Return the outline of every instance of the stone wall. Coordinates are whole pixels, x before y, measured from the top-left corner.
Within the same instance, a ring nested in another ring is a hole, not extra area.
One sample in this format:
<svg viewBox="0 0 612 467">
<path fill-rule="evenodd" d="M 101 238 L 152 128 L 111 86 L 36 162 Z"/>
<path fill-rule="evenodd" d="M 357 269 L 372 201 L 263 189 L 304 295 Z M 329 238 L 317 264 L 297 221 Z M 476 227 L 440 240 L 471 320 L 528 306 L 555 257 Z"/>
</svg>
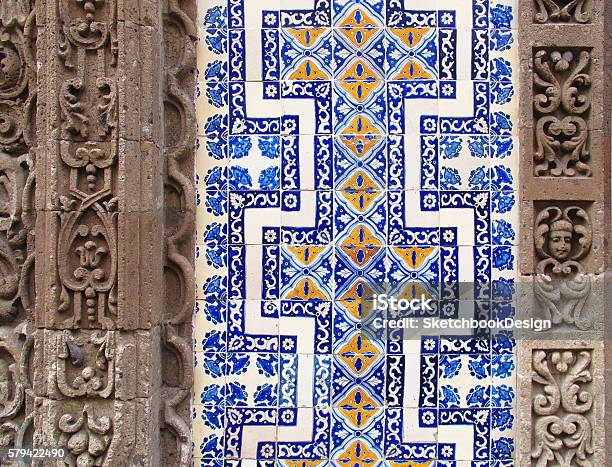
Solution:
<svg viewBox="0 0 612 467">
<path fill-rule="evenodd" d="M 193 99 L 195 48 L 195 2 L 130 0 L 14 0 L 0 3 L 0 140 L 2 180 L 1 234 L 0 355 L 2 390 L 0 394 L 0 444 L 11 446 L 64 446 L 68 452 L 67 465 L 189 465 L 191 461 L 190 398 L 192 383 L 191 316 L 193 305 L 193 154 L 195 127 Z"/>
<path fill-rule="evenodd" d="M 522 466 L 583 465 L 605 465 L 610 456 L 606 454 L 605 399 L 605 342 L 610 321 L 610 309 L 606 304 L 606 271 L 609 266 L 610 184 L 610 93 L 609 75 L 610 54 L 604 41 L 605 16 L 610 17 L 610 3 L 601 1 L 525 0 L 520 2 L 519 40 L 521 53 L 521 281 L 523 285 L 520 310 L 526 317 L 551 318 L 554 327 L 546 335 L 521 334 L 519 341 L 517 463 Z"/>
</svg>

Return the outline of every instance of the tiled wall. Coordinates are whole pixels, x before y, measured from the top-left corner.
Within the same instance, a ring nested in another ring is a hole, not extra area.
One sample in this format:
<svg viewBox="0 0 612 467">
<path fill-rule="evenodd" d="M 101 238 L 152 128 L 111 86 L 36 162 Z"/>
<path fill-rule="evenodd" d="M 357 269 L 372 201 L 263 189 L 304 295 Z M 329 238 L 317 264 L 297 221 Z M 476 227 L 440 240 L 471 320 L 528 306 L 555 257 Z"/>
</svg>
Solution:
<svg viewBox="0 0 612 467">
<path fill-rule="evenodd" d="M 516 274 L 518 231 L 518 127 L 516 8 L 512 1 L 440 0 L 433 2 L 386 0 L 199 0 L 198 29 L 197 261 L 198 284 L 195 335 L 194 457 L 197 465 L 266 465 L 417 465 L 497 467 L 514 465 L 515 359 L 513 339 L 504 333 L 474 337 L 427 336 L 414 340 L 397 331 L 382 339 L 364 332 L 368 320 L 365 296 L 389 287 L 434 295 L 438 300 L 434 313 L 440 317 L 505 317 L 514 314 L 511 290 Z M 455 283 L 466 293 L 456 296 Z"/>
</svg>

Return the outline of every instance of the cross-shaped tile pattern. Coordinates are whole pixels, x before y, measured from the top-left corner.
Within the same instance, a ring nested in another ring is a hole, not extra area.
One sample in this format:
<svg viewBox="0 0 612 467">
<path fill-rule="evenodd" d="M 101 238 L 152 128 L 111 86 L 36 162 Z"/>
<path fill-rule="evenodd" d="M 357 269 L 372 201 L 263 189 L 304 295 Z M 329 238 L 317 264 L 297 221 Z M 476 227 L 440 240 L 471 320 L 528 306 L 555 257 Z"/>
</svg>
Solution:
<svg viewBox="0 0 612 467">
<path fill-rule="evenodd" d="M 512 288 L 515 279 L 517 231 L 517 128 L 515 7 L 510 0 L 439 0 L 428 6 L 414 0 L 202 0 L 199 6 L 197 184 L 198 188 L 197 267 L 198 280 L 195 341 L 194 457 L 199 465 L 324 466 L 512 466 L 514 453 L 515 360 L 513 339 L 505 332 L 453 337 L 436 331 L 415 337 L 397 329 L 382 336 L 372 332 L 371 295 L 386 290 L 405 297 L 433 296 L 435 305 L 430 317 L 504 317 L 514 315 Z M 469 289 L 468 296 L 455 293 L 460 282 Z"/>
</svg>

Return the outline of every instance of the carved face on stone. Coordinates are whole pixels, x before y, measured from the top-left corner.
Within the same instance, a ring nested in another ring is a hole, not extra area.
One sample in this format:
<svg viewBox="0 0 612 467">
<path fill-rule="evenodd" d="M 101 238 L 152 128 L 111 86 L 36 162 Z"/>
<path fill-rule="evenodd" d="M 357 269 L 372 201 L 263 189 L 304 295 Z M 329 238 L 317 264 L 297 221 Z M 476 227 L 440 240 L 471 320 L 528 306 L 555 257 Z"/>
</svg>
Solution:
<svg viewBox="0 0 612 467">
<path fill-rule="evenodd" d="M 563 261 L 567 259 L 571 253 L 573 228 L 572 224 L 567 221 L 561 220 L 555 222 L 551 225 L 551 229 L 548 235 L 548 249 L 551 256 L 559 261 Z"/>
<path fill-rule="evenodd" d="M 587 212 L 580 206 L 570 206 L 564 207 L 552 205 L 540 209 L 536 219 L 534 237 L 535 247 L 539 261 L 538 268 L 545 270 L 550 267 L 558 268 L 555 273 L 569 274 L 573 270 L 580 267 L 579 261 L 587 255 L 590 249 L 592 236 L 591 222 Z"/>
</svg>

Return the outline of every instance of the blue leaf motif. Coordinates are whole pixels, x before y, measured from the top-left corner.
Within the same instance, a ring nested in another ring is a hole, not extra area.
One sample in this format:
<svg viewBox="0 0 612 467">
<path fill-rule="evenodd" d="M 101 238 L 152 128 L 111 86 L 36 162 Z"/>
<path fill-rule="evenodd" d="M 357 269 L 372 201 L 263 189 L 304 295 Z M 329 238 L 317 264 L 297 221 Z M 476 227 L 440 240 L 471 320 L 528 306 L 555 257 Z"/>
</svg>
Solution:
<svg viewBox="0 0 612 467">
<path fill-rule="evenodd" d="M 452 159 L 458 157 L 462 148 L 461 139 L 457 137 L 451 137 L 447 136 L 440 139 L 440 145 L 443 159 Z"/>
<path fill-rule="evenodd" d="M 220 351 L 224 349 L 223 335 L 221 331 L 217 330 L 213 330 L 205 334 L 205 336 L 202 341 L 202 346 L 205 351 Z"/>
<path fill-rule="evenodd" d="M 501 246 L 494 248 L 493 253 L 493 263 L 494 267 L 501 271 L 506 270 L 513 270 L 513 265 L 514 257 L 512 251 L 510 247 Z"/>
<path fill-rule="evenodd" d="M 262 190 L 274 190 L 280 188 L 280 171 L 279 167 L 268 167 L 261 172 L 259 178 L 259 185 Z"/>
<path fill-rule="evenodd" d="M 471 388 L 466 398 L 466 402 L 469 407 L 474 407 L 483 408 L 489 406 L 489 396 L 487 388 L 483 386 L 479 385 L 478 386 Z"/>
<path fill-rule="evenodd" d="M 202 417 L 206 422 L 208 426 L 214 429 L 218 429 L 223 427 L 224 411 L 224 407 L 212 406 L 205 406 L 203 412 Z"/>
<path fill-rule="evenodd" d="M 458 389 L 454 387 L 445 385 L 441 387 L 442 396 L 439 402 L 441 408 L 452 408 L 459 407 L 460 403 L 460 398 Z"/>
<path fill-rule="evenodd" d="M 245 386 L 235 382 L 228 383 L 227 398 L 226 400 L 227 406 L 242 406 L 246 405 L 248 394 Z"/>
<path fill-rule="evenodd" d="M 512 407 L 513 402 L 515 397 L 514 389 L 507 385 L 495 385 L 492 389 L 492 399 L 494 407 Z"/>
<path fill-rule="evenodd" d="M 491 18 L 491 22 L 495 28 L 504 29 L 510 29 L 513 16 L 512 7 L 510 6 L 498 4 L 491 8 L 490 12 Z"/>
<path fill-rule="evenodd" d="M 454 168 L 444 167 L 442 171 L 441 185 L 442 189 L 451 190 L 458 189 L 461 182 L 461 178 L 457 169 Z"/>
<path fill-rule="evenodd" d="M 515 195 L 511 192 L 494 192 L 492 198 L 492 202 L 493 212 L 501 214 L 509 212 L 513 207 L 515 203 Z"/>
<path fill-rule="evenodd" d="M 263 156 L 268 158 L 273 159 L 279 158 L 280 154 L 280 138 L 276 136 L 260 136 L 258 140 L 258 146 Z"/>
<path fill-rule="evenodd" d="M 223 451 L 220 446 L 220 439 L 218 435 L 214 434 L 204 438 L 200 446 L 200 451 L 202 455 L 202 458 L 221 458 L 223 455 Z"/>
<path fill-rule="evenodd" d="M 230 158 L 235 159 L 246 157 L 252 147 L 252 143 L 251 139 L 247 136 L 234 136 L 230 138 L 229 148 L 230 154 Z"/>
<path fill-rule="evenodd" d="M 484 166 L 481 166 L 471 171 L 470 175 L 468 180 L 469 188 L 473 190 L 487 190 L 489 187 L 489 181 L 487 172 Z"/>
<path fill-rule="evenodd" d="M 492 427 L 497 429 L 501 431 L 512 429 L 514 418 L 512 414 L 510 409 L 493 409 L 492 412 Z"/>
<path fill-rule="evenodd" d="M 258 386 L 256 391 L 254 394 L 255 405 L 260 406 L 272 406 L 277 404 L 276 400 L 277 400 L 275 387 L 268 383 Z"/>
<path fill-rule="evenodd" d="M 265 356 L 258 356 L 257 361 L 258 372 L 268 377 L 276 376 L 278 369 L 278 357 L 274 354 L 268 354 Z"/>
<path fill-rule="evenodd" d="M 221 404 L 224 399 L 224 387 L 215 383 L 204 388 L 201 394 L 201 403 L 205 405 L 217 405 Z"/>
<path fill-rule="evenodd" d="M 230 354 L 232 355 L 228 360 L 229 375 L 239 375 L 247 371 L 250 361 L 249 355 L 243 354 Z"/>
<path fill-rule="evenodd" d="M 478 379 L 484 379 L 488 377 L 490 373 L 490 360 L 488 356 L 481 355 L 475 356 L 470 360 L 469 365 L 470 375 L 475 377 Z"/>
<path fill-rule="evenodd" d="M 247 168 L 244 168 L 239 166 L 235 166 L 229 168 L 229 183 L 230 189 L 235 190 L 243 190 L 251 188 L 252 184 L 252 180 Z"/>
<path fill-rule="evenodd" d="M 472 157 L 481 158 L 487 157 L 488 153 L 488 145 L 485 138 L 473 138 L 468 144 L 469 149 Z"/>
<path fill-rule="evenodd" d="M 440 360 L 440 365 L 443 371 L 444 378 L 452 378 L 458 375 L 462 365 L 460 356 L 451 356 L 443 355 Z"/>
</svg>

